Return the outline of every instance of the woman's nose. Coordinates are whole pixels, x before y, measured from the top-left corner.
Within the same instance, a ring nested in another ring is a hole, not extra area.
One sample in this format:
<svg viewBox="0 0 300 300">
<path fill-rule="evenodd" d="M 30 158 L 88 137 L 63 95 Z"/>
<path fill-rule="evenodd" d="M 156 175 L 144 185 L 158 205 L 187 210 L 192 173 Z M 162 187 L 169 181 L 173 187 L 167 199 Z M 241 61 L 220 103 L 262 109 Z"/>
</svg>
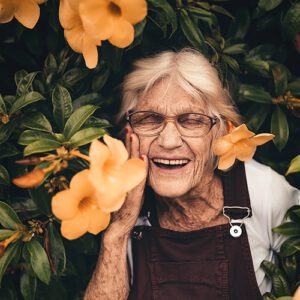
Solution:
<svg viewBox="0 0 300 300">
<path fill-rule="evenodd" d="M 174 122 L 167 122 L 166 126 L 165 127 L 160 133 L 157 139 L 159 145 L 164 148 L 167 149 L 173 149 L 181 146 L 183 142 L 180 134 Z"/>
</svg>

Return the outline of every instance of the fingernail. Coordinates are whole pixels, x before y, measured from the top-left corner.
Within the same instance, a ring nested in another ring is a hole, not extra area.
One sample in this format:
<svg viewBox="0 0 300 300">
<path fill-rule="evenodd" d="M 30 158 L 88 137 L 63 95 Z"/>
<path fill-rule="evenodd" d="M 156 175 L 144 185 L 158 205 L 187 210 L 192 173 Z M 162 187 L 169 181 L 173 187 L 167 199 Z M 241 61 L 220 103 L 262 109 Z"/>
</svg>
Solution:
<svg viewBox="0 0 300 300">
<path fill-rule="evenodd" d="M 144 158 L 142 154 L 139 158 L 144 161 Z"/>
</svg>

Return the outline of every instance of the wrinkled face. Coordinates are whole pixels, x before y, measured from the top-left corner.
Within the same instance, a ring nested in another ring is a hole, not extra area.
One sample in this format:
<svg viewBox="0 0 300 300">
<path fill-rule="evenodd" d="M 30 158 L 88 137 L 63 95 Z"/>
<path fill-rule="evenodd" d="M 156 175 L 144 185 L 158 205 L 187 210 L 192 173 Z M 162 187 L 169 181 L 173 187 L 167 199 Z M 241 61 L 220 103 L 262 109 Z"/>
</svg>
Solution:
<svg viewBox="0 0 300 300">
<path fill-rule="evenodd" d="M 204 173 L 208 171 L 208 161 L 210 158 L 211 132 L 203 137 L 194 138 L 181 136 L 174 122 L 168 122 L 163 131 L 157 136 L 151 137 L 139 136 L 140 146 L 140 154 L 146 154 L 149 159 L 149 183 L 153 190 L 159 195 L 165 197 L 179 197 L 184 195 L 199 185 Z M 174 116 L 189 112 L 207 113 L 202 102 L 194 99 L 181 88 L 177 85 L 164 80 L 155 85 L 138 104 L 134 110 L 147 110 L 157 112 L 169 116 Z"/>
</svg>

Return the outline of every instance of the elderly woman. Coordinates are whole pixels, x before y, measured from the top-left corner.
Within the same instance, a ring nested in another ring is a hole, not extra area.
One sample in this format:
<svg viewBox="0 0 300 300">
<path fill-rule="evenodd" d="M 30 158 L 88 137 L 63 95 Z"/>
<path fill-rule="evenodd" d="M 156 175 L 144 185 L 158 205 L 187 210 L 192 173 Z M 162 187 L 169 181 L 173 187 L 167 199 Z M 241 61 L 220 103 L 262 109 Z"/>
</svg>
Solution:
<svg viewBox="0 0 300 300">
<path fill-rule="evenodd" d="M 86 292 L 85 299 L 126 299 L 147 300 L 222 299 L 249 300 L 262 299 L 261 294 L 271 289 L 270 284 L 259 264 L 264 260 L 274 260 L 274 251 L 278 251 L 283 239 L 272 232 L 272 228 L 282 223 L 287 208 L 299 202 L 299 191 L 291 187 L 283 178 L 268 167 L 253 160 L 237 163 L 227 173 L 215 172 L 217 158 L 213 155 L 212 146 L 214 141 L 228 132 L 228 121 L 236 125 L 240 124 L 240 117 L 218 77 L 218 73 L 202 55 L 188 48 L 177 52 L 167 51 L 136 62 L 133 71 L 126 78 L 123 87 L 123 99 L 120 118 L 125 117 L 128 123 L 125 128 L 127 148 L 132 157 L 139 157 L 148 163 L 148 178 L 128 194 L 124 205 L 115 215 L 103 238 L 98 264 Z M 145 193 L 145 184 L 150 193 Z"/>
</svg>

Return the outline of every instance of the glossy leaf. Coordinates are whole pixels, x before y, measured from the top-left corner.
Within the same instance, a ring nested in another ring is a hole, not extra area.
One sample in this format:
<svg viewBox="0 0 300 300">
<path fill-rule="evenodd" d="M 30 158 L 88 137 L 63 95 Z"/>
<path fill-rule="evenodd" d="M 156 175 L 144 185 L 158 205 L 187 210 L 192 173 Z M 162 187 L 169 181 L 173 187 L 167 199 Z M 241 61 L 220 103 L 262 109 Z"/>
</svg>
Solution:
<svg viewBox="0 0 300 300">
<path fill-rule="evenodd" d="M 233 20 L 234 20 L 234 16 L 227 10 L 222 7 L 223 6 L 215 5 L 211 5 L 210 9 L 215 12 L 221 14 L 222 14 L 232 19 Z"/>
<path fill-rule="evenodd" d="M 103 70 L 100 70 L 100 72 L 94 76 L 92 83 L 92 87 L 91 87 L 93 92 L 100 92 L 106 83 L 109 77 L 110 73 L 109 69 L 107 67 L 103 67 Z"/>
<path fill-rule="evenodd" d="M 300 155 L 299 155 L 294 158 L 293 159 L 290 164 L 288 169 L 286 175 L 293 173 L 300 172 Z"/>
<path fill-rule="evenodd" d="M 9 138 L 10 136 L 13 132 L 17 125 L 17 123 L 15 122 L 10 122 L 6 124 L 1 124 L 0 122 L 0 144 L 2 144 L 6 142 Z M 1 148 L 3 147 L 2 145 Z"/>
<path fill-rule="evenodd" d="M 60 82 L 60 84 L 68 89 L 72 88 L 73 87 L 82 80 L 86 77 L 88 76 L 89 72 L 86 70 L 78 68 L 73 68 L 64 73 Z"/>
<path fill-rule="evenodd" d="M 237 11 L 237 12 L 234 17 L 235 17 L 234 21 L 230 24 L 227 35 L 228 37 L 238 39 L 244 39 L 248 31 L 250 24 L 250 20 L 251 20 L 249 12 L 247 9 L 242 8 Z"/>
<path fill-rule="evenodd" d="M 17 71 L 14 76 L 14 80 L 17 87 L 19 85 L 21 81 L 28 73 L 26 70 L 22 69 L 22 70 Z"/>
<path fill-rule="evenodd" d="M 46 141 L 51 141 L 58 142 L 54 135 L 53 135 L 50 133 L 42 131 L 32 130 L 26 130 L 19 136 L 18 143 L 21 145 L 28 145 L 30 144 L 38 141 L 42 143 L 43 141 L 48 142 Z"/>
<path fill-rule="evenodd" d="M 280 96 L 284 95 L 287 87 L 288 80 L 288 76 L 287 72 L 286 67 L 281 64 L 275 63 L 271 63 L 271 70 L 273 75 L 273 79 L 274 83 L 275 91 L 276 96 Z"/>
<path fill-rule="evenodd" d="M 106 132 L 104 129 L 100 128 L 87 128 L 83 129 L 74 134 L 69 141 L 69 147 L 75 148 L 89 143 L 93 140 L 102 137 Z"/>
<path fill-rule="evenodd" d="M 89 104 L 98 106 L 104 102 L 105 101 L 102 96 L 98 93 L 90 93 L 81 96 L 73 101 L 73 109 L 75 110 L 82 106 L 87 105 Z"/>
<path fill-rule="evenodd" d="M 291 91 L 293 95 L 298 96 L 300 96 L 300 79 L 296 79 L 298 80 L 295 80 L 289 83 L 287 87 L 287 90 Z"/>
<path fill-rule="evenodd" d="M 289 127 L 285 113 L 281 110 L 281 108 L 277 105 L 272 115 L 271 124 L 271 132 L 276 136 L 273 140 L 274 143 L 278 150 L 280 151 L 283 149 L 287 142 L 289 137 Z"/>
<path fill-rule="evenodd" d="M 292 256 L 282 258 L 282 265 L 285 272 L 285 273 L 290 281 L 290 282 L 295 283 L 297 276 L 297 260 L 296 255 L 292 255 Z M 300 241 L 299 244 L 297 245 L 300 245 Z"/>
<path fill-rule="evenodd" d="M 249 58 L 248 58 L 244 60 L 243 64 L 245 69 L 250 72 L 256 75 L 268 78 L 269 76 L 269 71 L 270 67 L 268 62 L 267 61 Z"/>
<path fill-rule="evenodd" d="M 33 72 L 24 76 L 19 82 L 17 86 L 17 95 L 21 96 L 22 95 L 26 94 L 31 91 L 32 91 L 32 85 L 33 81 L 38 73 L 39 72 Z"/>
<path fill-rule="evenodd" d="M 14 211 L 7 203 L 0 201 L 0 224 L 5 228 L 14 230 L 18 227 L 15 225 L 19 224 L 23 224 L 22 223 L 17 215 Z"/>
<path fill-rule="evenodd" d="M 72 102 L 71 97 L 67 89 L 59 85 L 57 85 L 53 91 L 52 95 L 53 113 L 54 118 L 56 123 L 61 131 L 63 130 L 66 121 L 70 116 L 72 112 Z"/>
<path fill-rule="evenodd" d="M 276 48 L 274 45 L 270 44 L 260 44 L 249 51 L 249 53 L 248 57 L 252 59 L 265 61 L 266 60 L 270 59 L 274 54 L 276 52 Z"/>
<path fill-rule="evenodd" d="M 268 11 L 272 10 L 282 3 L 283 0 L 259 0 L 258 5 L 258 6 L 261 10 Z"/>
<path fill-rule="evenodd" d="M 0 95 L 0 116 L 2 115 L 6 115 L 7 113 L 6 105 L 3 98 L 1 94 Z"/>
<path fill-rule="evenodd" d="M 37 153 L 46 152 L 54 150 L 62 146 L 60 142 L 53 140 L 39 140 L 32 143 L 25 147 L 24 152 L 24 156 L 28 156 L 32 154 Z"/>
<path fill-rule="evenodd" d="M 40 93 L 32 91 L 26 94 L 25 94 L 16 100 L 11 107 L 9 113 L 10 116 L 18 111 L 23 108 L 32 103 L 45 99 Z"/>
<path fill-rule="evenodd" d="M 67 121 L 64 128 L 64 132 L 63 133 L 67 140 L 71 138 L 81 127 L 91 115 L 95 112 L 98 107 L 93 105 L 86 105 L 80 107 L 72 113 L 72 114 Z"/>
<path fill-rule="evenodd" d="M 233 45 L 228 47 L 223 50 L 223 53 L 231 55 L 241 54 L 246 52 L 248 48 L 248 45 L 246 44 L 235 44 Z"/>
<path fill-rule="evenodd" d="M 44 248 L 41 245 L 37 240 L 33 239 L 29 242 L 25 243 L 26 248 L 30 254 L 30 260 L 31 266 L 33 270 L 37 276 L 43 283 L 48 284 L 49 284 L 51 274 L 50 267 L 47 255 Z"/>
<path fill-rule="evenodd" d="M 271 105 L 266 105 L 255 103 L 253 103 L 253 104 L 247 111 L 244 117 L 244 120 L 247 125 L 248 128 L 253 131 L 256 132 L 258 131 L 266 119 L 271 109 Z"/>
<path fill-rule="evenodd" d="M 34 300 L 36 291 L 37 283 L 36 277 L 31 270 L 27 267 L 28 268 L 25 268 L 21 274 L 20 281 L 20 289 L 21 293 L 24 298 L 24 300 Z"/>
<path fill-rule="evenodd" d="M 299 224 L 298 224 L 294 222 L 289 222 L 282 224 L 275 228 L 273 228 L 273 231 L 279 234 L 281 234 L 287 236 L 295 237 L 296 236 L 300 236 L 300 228 Z"/>
<path fill-rule="evenodd" d="M 35 112 L 35 113 L 26 114 L 26 115 L 22 121 L 22 125 L 25 127 L 36 130 L 51 132 L 52 131 L 52 127 L 49 121 L 44 114 L 43 114 L 39 112 Z"/>
<path fill-rule="evenodd" d="M 66 267 L 66 255 L 64 245 L 61 236 L 55 227 L 53 223 L 52 223 L 48 226 L 49 246 L 50 253 L 49 254 L 51 258 L 56 275 L 57 274 L 62 274 L 64 271 Z"/>
<path fill-rule="evenodd" d="M 10 185 L 10 178 L 9 174 L 7 170 L 4 166 L 0 165 L 0 185 Z"/>
<path fill-rule="evenodd" d="M 300 2 L 297 1 L 292 4 L 284 16 L 282 24 L 282 28 L 283 32 L 285 38 L 293 41 L 295 37 L 298 33 L 300 28 Z"/>
<path fill-rule="evenodd" d="M 50 206 L 51 204 L 51 199 L 52 195 L 46 190 L 46 188 L 42 185 L 36 188 L 32 189 L 28 189 L 29 194 L 32 199 L 41 212 L 46 215 L 49 216 L 51 215 L 51 210 Z"/>
<path fill-rule="evenodd" d="M 277 298 L 273 295 L 270 293 L 268 292 L 263 295 L 263 300 L 277 300 Z"/>
<path fill-rule="evenodd" d="M 191 44 L 194 47 L 205 55 L 207 55 L 207 47 L 203 35 L 199 29 L 193 22 L 189 16 L 187 11 L 185 9 L 181 9 L 180 12 L 180 26 L 183 33 L 187 39 Z"/>
<path fill-rule="evenodd" d="M 1 159 L 14 156 L 18 154 L 19 152 L 16 147 L 8 143 L 4 143 L 6 144 L 2 144 L 0 148 L 0 159 Z"/>
<path fill-rule="evenodd" d="M 50 74 L 56 72 L 58 67 L 57 62 L 53 54 L 51 53 L 49 53 L 45 60 L 44 67 L 43 71 L 44 71 L 46 77 Z"/>
<path fill-rule="evenodd" d="M 252 85 L 241 84 L 239 92 L 241 97 L 248 100 L 264 104 L 272 104 L 272 98 L 270 94 L 261 87 L 260 86 Z"/>
<path fill-rule="evenodd" d="M 285 257 L 291 256 L 297 252 L 297 248 L 294 246 L 300 246 L 300 237 L 296 238 L 291 238 L 285 241 L 282 245 L 280 249 L 280 256 Z"/>
<path fill-rule="evenodd" d="M 1 287 L 1 282 L 4 274 L 9 264 L 10 264 L 14 257 L 18 253 L 21 246 L 21 243 L 17 241 L 17 242 L 10 244 L 5 251 L 3 255 L 0 259 L 0 285 Z"/>
<path fill-rule="evenodd" d="M 16 231 L 7 229 L 0 229 L 0 241 L 1 241 L 8 238 L 13 235 Z"/>
</svg>

